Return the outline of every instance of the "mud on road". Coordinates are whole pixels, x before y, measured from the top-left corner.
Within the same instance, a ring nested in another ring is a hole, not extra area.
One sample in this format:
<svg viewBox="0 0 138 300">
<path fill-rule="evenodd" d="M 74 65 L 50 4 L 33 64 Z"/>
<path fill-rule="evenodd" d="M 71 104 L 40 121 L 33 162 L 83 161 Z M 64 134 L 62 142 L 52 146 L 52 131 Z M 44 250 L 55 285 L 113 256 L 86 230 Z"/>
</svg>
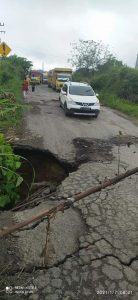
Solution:
<svg viewBox="0 0 138 300">
<path fill-rule="evenodd" d="M 94 139 L 86 138 L 77 138 L 73 140 L 73 143 L 75 147 L 76 151 L 76 155 L 75 160 L 77 164 L 84 163 L 89 162 L 87 161 L 100 162 L 111 162 L 114 158 L 113 154 L 113 150 L 112 152 L 114 146 L 117 146 L 121 148 L 121 146 L 131 147 L 133 145 L 138 144 L 138 138 L 134 136 L 124 135 L 119 135 L 106 140 L 98 139 L 92 138 Z"/>
</svg>

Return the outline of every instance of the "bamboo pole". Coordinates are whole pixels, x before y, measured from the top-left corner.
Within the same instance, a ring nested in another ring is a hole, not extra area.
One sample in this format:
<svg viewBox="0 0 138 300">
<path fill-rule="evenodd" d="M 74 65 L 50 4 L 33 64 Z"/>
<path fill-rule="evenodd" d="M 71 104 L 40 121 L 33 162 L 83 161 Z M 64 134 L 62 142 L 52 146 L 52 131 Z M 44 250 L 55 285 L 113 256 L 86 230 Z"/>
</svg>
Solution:
<svg viewBox="0 0 138 300">
<path fill-rule="evenodd" d="M 110 179 L 104 181 L 100 184 L 96 186 L 92 187 L 85 191 L 78 194 L 71 198 L 69 198 L 65 201 L 53 207 L 52 209 L 41 212 L 35 216 L 33 216 L 24 221 L 21 222 L 14 225 L 9 228 L 5 229 L 0 229 L 0 237 L 3 237 L 16 231 L 19 230 L 25 226 L 29 225 L 29 224 L 34 222 L 45 217 L 50 218 L 51 218 L 59 211 L 63 211 L 69 208 L 74 203 L 90 195 L 98 192 L 107 187 L 115 184 L 123 180 L 128 177 L 137 173 L 138 171 L 138 167 L 135 168 L 127 171 L 126 172 L 119 175 Z"/>
</svg>

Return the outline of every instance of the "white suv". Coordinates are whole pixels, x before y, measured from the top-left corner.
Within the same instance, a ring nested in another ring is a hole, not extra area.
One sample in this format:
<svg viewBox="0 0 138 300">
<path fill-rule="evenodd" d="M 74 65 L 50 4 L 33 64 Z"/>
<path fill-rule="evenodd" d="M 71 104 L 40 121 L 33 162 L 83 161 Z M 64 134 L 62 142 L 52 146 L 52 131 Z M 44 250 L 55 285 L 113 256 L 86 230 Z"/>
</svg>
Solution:
<svg viewBox="0 0 138 300">
<path fill-rule="evenodd" d="M 61 91 L 60 94 L 59 100 L 60 102 L 60 106 L 63 107 L 64 111 L 65 111 L 65 115 L 69 115 L 73 114 L 78 115 L 88 115 L 97 117 L 100 111 L 100 104 L 98 99 L 97 96 L 93 90 L 91 86 L 86 83 L 74 82 L 66 82 L 63 86 Z"/>
</svg>

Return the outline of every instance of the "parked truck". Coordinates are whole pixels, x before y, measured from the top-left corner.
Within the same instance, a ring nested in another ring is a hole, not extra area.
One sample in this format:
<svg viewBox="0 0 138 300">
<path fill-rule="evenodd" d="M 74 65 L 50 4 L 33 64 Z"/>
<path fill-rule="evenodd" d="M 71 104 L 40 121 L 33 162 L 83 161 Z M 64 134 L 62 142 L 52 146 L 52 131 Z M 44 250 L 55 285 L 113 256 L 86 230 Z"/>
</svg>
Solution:
<svg viewBox="0 0 138 300">
<path fill-rule="evenodd" d="M 56 68 L 52 70 L 49 73 L 49 78 L 48 82 L 49 86 L 53 88 L 54 90 L 59 91 L 60 91 L 64 83 L 64 82 L 69 81 L 71 81 L 72 77 L 72 69 L 70 68 Z"/>
<path fill-rule="evenodd" d="M 41 72 L 37 70 L 31 70 L 30 73 L 30 84 L 38 84 L 42 83 L 42 72 Z"/>
<path fill-rule="evenodd" d="M 42 82 L 43 84 L 47 84 L 48 82 L 48 72 L 43 72 L 42 75 Z"/>
<path fill-rule="evenodd" d="M 49 70 L 48 75 L 48 86 L 49 88 L 52 87 L 52 82 L 53 70 Z"/>
</svg>

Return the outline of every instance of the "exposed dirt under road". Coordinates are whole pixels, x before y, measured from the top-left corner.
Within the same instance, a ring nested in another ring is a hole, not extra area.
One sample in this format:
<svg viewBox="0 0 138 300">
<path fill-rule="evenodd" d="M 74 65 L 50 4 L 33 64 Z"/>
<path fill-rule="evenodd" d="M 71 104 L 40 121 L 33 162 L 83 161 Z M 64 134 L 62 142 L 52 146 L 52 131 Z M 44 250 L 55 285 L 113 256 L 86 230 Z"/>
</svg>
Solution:
<svg viewBox="0 0 138 300">
<path fill-rule="evenodd" d="M 92 138 L 94 139 L 86 138 L 77 138 L 73 140 L 73 143 L 76 149 L 76 164 L 85 163 L 89 161 L 98 162 L 111 162 L 113 159 L 113 152 L 112 150 L 115 145 L 119 147 L 123 146 L 130 147 L 133 145 L 138 144 L 138 138 L 133 136 L 127 136 L 129 135 L 122 136 L 118 135 L 118 136 L 111 138 L 107 140 L 98 139 Z"/>
</svg>

